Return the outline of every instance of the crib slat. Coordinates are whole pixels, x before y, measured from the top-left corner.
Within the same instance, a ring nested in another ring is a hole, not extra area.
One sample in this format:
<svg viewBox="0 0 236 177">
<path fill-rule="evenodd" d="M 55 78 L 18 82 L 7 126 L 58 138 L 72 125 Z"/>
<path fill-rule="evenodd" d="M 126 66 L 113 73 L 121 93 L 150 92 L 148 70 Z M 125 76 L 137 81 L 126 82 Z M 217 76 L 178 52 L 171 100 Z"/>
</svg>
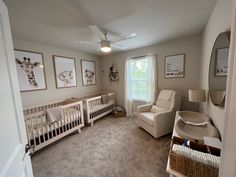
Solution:
<svg viewBox="0 0 236 177">
<path fill-rule="evenodd" d="M 69 122 L 69 129 L 72 129 L 73 127 L 72 123 L 73 125 L 73 121 L 74 117 L 73 119 L 74 115 L 72 115 L 71 117 L 70 115 Z M 76 113 L 75 112 L 75 114 L 76 114 Z"/>
<path fill-rule="evenodd" d="M 72 121 L 73 123 L 73 119 L 71 115 L 68 120 L 70 122 L 68 124 L 69 130 L 73 128 Z"/>
<path fill-rule="evenodd" d="M 53 122 L 53 124 L 52 124 L 52 130 L 51 133 L 54 138 L 56 136 L 56 132 L 55 131 L 56 131 L 56 122 Z M 55 133 L 54 133 L 55 132 Z"/>
<path fill-rule="evenodd" d="M 44 136 L 44 133 L 42 121 L 42 117 L 38 117 L 37 120 L 38 121 L 39 121 L 39 126 L 41 127 L 37 128 L 38 130 L 39 137 L 38 135 L 38 137 L 40 145 L 41 143 L 41 135 Z M 40 131 L 41 129 L 41 133 L 40 135 Z M 38 122 L 36 123 L 38 124 Z"/>
<path fill-rule="evenodd" d="M 46 124 L 46 130 L 45 137 L 47 134 L 47 140 L 49 140 L 49 126 L 50 125 Z"/>
<path fill-rule="evenodd" d="M 74 121 L 78 120 L 78 112 L 75 112 L 74 116 L 72 117 L 72 121 L 74 124 Z M 78 106 L 77 109 L 75 110 L 78 110 Z"/>
<path fill-rule="evenodd" d="M 40 120 L 41 118 L 41 126 L 43 127 L 47 126 L 46 125 L 43 119 L 44 117 L 45 116 L 41 116 Z M 45 142 L 45 138 L 46 130 L 47 129 L 43 130 L 42 137 L 42 142 Z"/>
<path fill-rule="evenodd" d="M 62 122 L 62 133 L 66 132 L 65 131 L 64 127 L 65 129 L 64 125 L 65 127 L 65 122 L 63 118 L 61 122 Z"/>
<path fill-rule="evenodd" d="M 72 124 L 74 128 L 76 125 L 76 120 L 78 119 L 74 118 L 76 119 L 72 119 Z"/>
<path fill-rule="evenodd" d="M 76 105 L 75 111 L 76 109 L 74 116 L 73 115 L 71 122 L 72 120 L 72 127 L 75 127 L 76 126 L 75 123 L 77 119 L 78 109 Z"/>
<path fill-rule="evenodd" d="M 50 138 L 51 138 L 55 137 L 53 135 L 53 124 L 56 122 L 52 122 L 54 123 L 49 124 L 51 136 Z"/>
<path fill-rule="evenodd" d="M 37 128 L 39 127 L 36 128 L 37 132 L 37 136 L 36 139 L 37 137 L 40 145 L 41 143 L 41 136 L 40 131 L 42 127 Z M 35 126 L 41 126 L 39 125 L 41 124 L 37 125 Z M 43 132 L 42 131 L 42 133 L 43 133 Z"/>
<path fill-rule="evenodd" d="M 36 145 L 35 135 L 34 126 L 33 119 L 31 117 L 31 121 L 32 131 L 32 136 L 35 147 Z"/>
<path fill-rule="evenodd" d="M 71 109 L 71 113 L 69 117 L 68 118 L 68 128 L 71 129 L 72 128 L 71 123 L 72 121 L 71 120 L 73 119 L 74 111 L 74 106 L 73 106 L 69 109 Z"/>
<path fill-rule="evenodd" d="M 68 114 L 66 118 L 66 124 L 65 128 L 66 126 L 66 131 L 70 130 L 69 129 L 68 125 L 69 123 L 69 118 L 70 114 Z"/>
<path fill-rule="evenodd" d="M 29 127 L 27 120 L 25 120 L 25 125 L 27 134 L 27 138 L 29 146 L 31 147 L 32 146 L 29 135 L 30 132 L 29 129 L 30 128 L 32 127 Z"/>
<path fill-rule="evenodd" d="M 62 130 L 62 120 L 59 120 L 58 123 L 59 130 L 59 134 L 63 133 L 62 132 L 61 128 Z"/>
<path fill-rule="evenodd" d="M 70 114 L 70 110 L 67 110 L 66 117 L 64 117 L 65 123 L 65 131 L 68 131 L 68 118 Z"/>
</svg>

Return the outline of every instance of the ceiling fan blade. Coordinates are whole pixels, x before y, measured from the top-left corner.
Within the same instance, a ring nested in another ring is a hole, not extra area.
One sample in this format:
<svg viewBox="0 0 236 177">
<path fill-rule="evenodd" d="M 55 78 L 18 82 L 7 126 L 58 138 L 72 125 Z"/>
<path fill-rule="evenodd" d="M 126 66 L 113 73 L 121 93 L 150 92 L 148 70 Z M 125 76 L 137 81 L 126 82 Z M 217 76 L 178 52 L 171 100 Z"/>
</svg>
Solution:
<svg viewBox="0 0 236 177">
<path fill-rule="evenodd" d="M 102 40 L 106 40 L 106 38 L 103 32 L 95 25 L 90 25 L 89 27 L 98 38 Z"/>
<path fill-rule="evenodd" d="M 81 41 L 78 43 L 85 44 L 99 44 L 101 42 L 91 41 Z"/>
<path fill-rule="evenodd" d="M 126 49 L 126 47 L 122 45 L 118 44 L 113 44 L 115 43 L 111 44 L 112 47 L 122 49 Z"/>
<path fill-rule="evenodd" d="M 120 41 L 125 40 L 136 37 L 136 33 L 129 33 L 131 34 L 123 35 L 122 35 L 118 37 L 111 39 L 110 42 L 112 43 Z"/>
</svg>

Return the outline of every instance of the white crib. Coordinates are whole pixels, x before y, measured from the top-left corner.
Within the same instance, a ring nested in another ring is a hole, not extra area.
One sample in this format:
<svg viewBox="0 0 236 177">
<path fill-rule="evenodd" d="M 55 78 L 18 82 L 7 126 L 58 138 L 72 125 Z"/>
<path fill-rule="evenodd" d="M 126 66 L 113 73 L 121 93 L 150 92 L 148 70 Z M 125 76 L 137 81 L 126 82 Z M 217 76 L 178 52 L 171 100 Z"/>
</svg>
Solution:
<svg viewBox="0 0 236 177">
<path fill-rule="evenodd" d="M 84 118 L 82 101 L 78 101 L 73 103 L 70 103 L 66 100 L 62 101 L 41 105 L 24 109 L 24 114 L 27 133 L 28 141 L 31 153 L 32 153 L 48 145 L 69 134 L 75 131 L 80 132 L 82 127 L 84 126 Z M 60 107 L 62 117 L 60 120 L 53 122 L 49 122 L 46 115 L 46 110 L 50 108 L 54 108 L 56 107 Z"/>
<path fill-rule="evenodd" d="M 87 123 L 91 123 L 92 126 L 93 124 L 93 122 L 98 119 L 112 112 L 115 104 L 115 96 L 114 92 L 101 92 L 99 93 L 90 95 L 90 96 L 83 97 L 81 98 L 83 101 L 83 105 L 85 117 L 85 119 Z M 108 95 L 108 99 L 109 99 L 108 103 L 104 104 L 102 104 L 101 98 L 102 100 L 102 95 L 106 95 L 106 94 Z"/>
</svg>

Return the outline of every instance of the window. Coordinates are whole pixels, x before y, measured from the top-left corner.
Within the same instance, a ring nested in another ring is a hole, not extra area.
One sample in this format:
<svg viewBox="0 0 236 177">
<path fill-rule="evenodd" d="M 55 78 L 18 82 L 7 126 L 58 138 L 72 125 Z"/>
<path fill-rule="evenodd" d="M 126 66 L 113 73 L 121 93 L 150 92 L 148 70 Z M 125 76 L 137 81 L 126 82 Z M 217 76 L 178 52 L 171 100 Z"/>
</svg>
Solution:
<svg viewBox="0 0 236 177">
<path fill-rule="evenodd" d="M 127 76 L 126 80 L 127 90 L 127 98 L 131 100 L 136 100 L 151 101 L 153 82 L 152 84 L 153 77 L 153 73 L 154 73 L 152 65 L 154 64 L 152 59 L 149 57 L 140 57 L 142 58 L 130 59 L 127 62 L 127 72 L 126 76 Z"/>
</svg>

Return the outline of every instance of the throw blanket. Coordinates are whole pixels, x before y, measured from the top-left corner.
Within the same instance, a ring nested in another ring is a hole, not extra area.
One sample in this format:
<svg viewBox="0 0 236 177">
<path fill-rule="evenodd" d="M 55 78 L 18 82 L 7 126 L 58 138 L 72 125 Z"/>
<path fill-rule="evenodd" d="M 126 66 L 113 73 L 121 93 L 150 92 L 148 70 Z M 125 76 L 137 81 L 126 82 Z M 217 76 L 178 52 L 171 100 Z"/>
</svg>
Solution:
<svg viewBox="0 0 236 177">
<path fill-rule="evenodd" d="M 169 101 L 171 98 L 171 97 L 174 92 L 173 90 L 165 90 L 161 91 L 158 97 L 158 99 L 167 100 Z"/>
</svg>

